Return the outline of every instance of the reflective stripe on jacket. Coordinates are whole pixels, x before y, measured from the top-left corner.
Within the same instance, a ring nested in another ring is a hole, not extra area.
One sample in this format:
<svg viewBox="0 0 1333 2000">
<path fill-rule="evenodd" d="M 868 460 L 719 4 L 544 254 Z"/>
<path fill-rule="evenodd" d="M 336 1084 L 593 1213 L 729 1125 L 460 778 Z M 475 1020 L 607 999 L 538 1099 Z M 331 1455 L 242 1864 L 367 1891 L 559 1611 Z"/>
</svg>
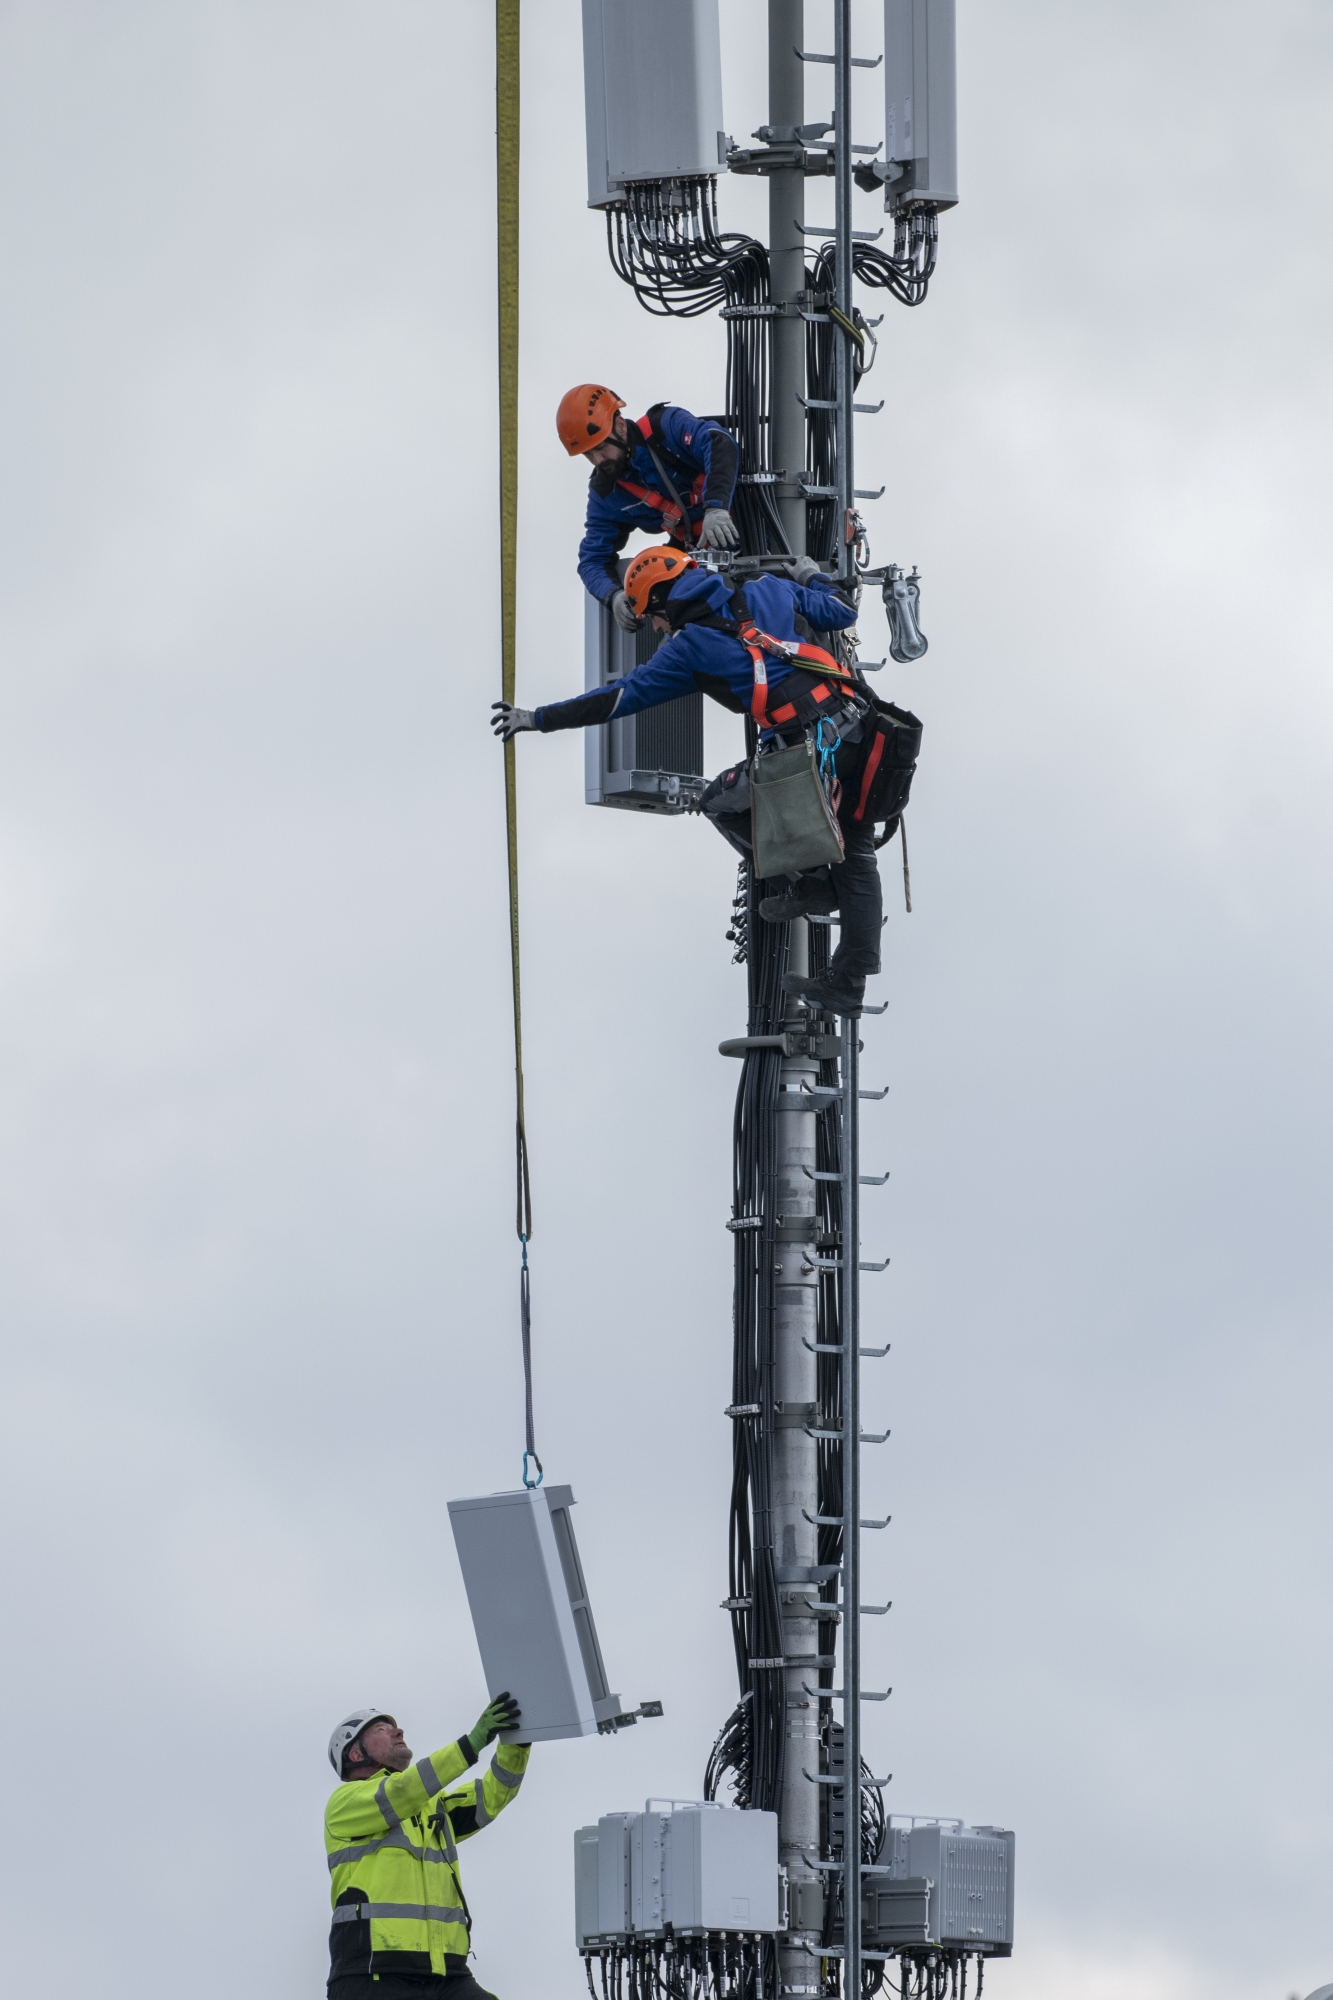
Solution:
<svg viewBox="0 0 1333 2000">
<path fill-rule="evenodd" d="M 396 1773 L 382 1773 L 341 1784 L 330 1797 L 325 1812 L 325 1838 L 334 1910 L 330 1939 L 331 1977 L 374 1971 L 441 1975 L 467 1960 L 470 1923 L 457 1866 L 457 1844 L 488 1825 L 515 1795 L 530 1755 L 529 1746 L 499 1744 L 484 1774 L 450 1790 L 444 1789 L 478 1759 L 466 1737 Z"/>
</svg>

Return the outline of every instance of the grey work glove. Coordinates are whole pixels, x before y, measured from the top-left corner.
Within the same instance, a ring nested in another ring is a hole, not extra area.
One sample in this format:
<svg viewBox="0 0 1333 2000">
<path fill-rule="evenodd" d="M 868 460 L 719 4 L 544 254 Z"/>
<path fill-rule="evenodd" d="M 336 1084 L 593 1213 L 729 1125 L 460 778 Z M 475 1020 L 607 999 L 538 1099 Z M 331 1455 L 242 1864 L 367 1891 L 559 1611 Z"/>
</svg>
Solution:
<svg viewBox="0 0 1333 2000">
<path fill-rule="evenodd" d="M 468 1735 L 468 1739 L 477 1754 L 501 1731 L 514 1727 L 520 1719 L 521 1712 L 518 1702 L 506 1691 L 492 1701 Z"/>
<path fill-rule="evenodd" d="M 701 548 L 735 548 L 739 542 L 739 534 L 730 512 L 726 508 L 714 507 L 705 510 L 698 535 L 697 546 Z"/>
<path fill-rule="evenodd" d="M 822 573 L 820 564 L 808 556 L 801 556 L 793 559 L 789 566 L 789 577 L 799 587 L 804 587 L 816 576 Z"/>
<path fill-rule="evenodd" d="M 616 623 L 623 631 L 632 632 L 638 630 L 641 622 L 635 612 L 624 589 L 618 589 L 611 600 L 611 609 Z"/>
<path fill-rule="evenodd" d="M 533 712 L 500 701 L 493 703 L 492 727 L 497 739 L 507 742 L 519 733 L 536 730 L 538 726 Z"/>
</svg>

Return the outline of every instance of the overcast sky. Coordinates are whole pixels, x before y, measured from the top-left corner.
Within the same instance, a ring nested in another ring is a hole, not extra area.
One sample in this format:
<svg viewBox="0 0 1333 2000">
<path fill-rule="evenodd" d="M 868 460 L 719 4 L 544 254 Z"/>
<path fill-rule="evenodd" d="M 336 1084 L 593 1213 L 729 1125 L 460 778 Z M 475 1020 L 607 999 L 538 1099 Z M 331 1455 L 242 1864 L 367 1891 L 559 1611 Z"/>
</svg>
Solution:
<svg viewBox="0 0 1333 2000">
<path fill-rule="evenodd" d="M 122 1999 L 320 1994 L 326 1969 L 325 1738 L 354 1703 L 391 1706 L 420 1752 L 468 1728 L 485 1700 L 444 1503 L 517 1482 L 522 1436 L 514 1268 L 501 768 L 485 720 L 497 687 L 492 15 L 469 0 L 0 0 L 0 1256 L 3 1260 L 5 1726 L 11 1775 L 0 1884 L 13 1990 Z M 893 1440 L 867 1472 L 868 1499 L 895 1519 L 867 1579 L 895 1608 L 868 1636 L 868 1677 L 895 1688 L 868 1741 L 896 1811 L 954 1813 L 1018 1829 L 1017 1954 L 986 1979 L 997 2000 L 1284 2000 L 1333 1977 L 1329 1408 L 1333 731 L 1328 596 L 1332 14 L 1327 0 L 959 0 L 961 185 L 927 306 L 885 318 L 876 386 L 890 408 L 859 433 L 875 556 L 921 564 L 928 657 L 882 681 L 926 723 L 911 825 L 915 912 L 889 887 L 883 1020 L 867 1024 L 866 1168 L 894 1175 L 865 1205 L 866 1247 L 894 1261 L 867 1289 L 867 1328 L 894 1344 L 864 1393 Z M 539 1441 L 550 1475 L 568 1481 L 613 1686 L 668 1713 L 624 1736 L 540 1749 L 515 1810 L 465 1854 L 481 1981 L 505 2000 L 576 2000 L 570 1835 L 590 1817 L 697 1786 L 735 1688 L 725 1595 L 730 1345 L 730 1114 L 745 983 L 725 944 L 733 857 L 708 828 L 587 810 L 574 736 L 519 743 Z M 576 0 L 526 7 L 520 701 L 578 691 L 584 606 L 573 567 L 585 482 L 555 443 L 553 404 L 573 380 L 609 380 L 630 402 L 722 407 L 720 325 L 651 322 L 614 278 L 585 195 Z M 764 115 L 762 7 L 723 0 L 727 125 L 741 139 Z M 722 182 L 727 225 L 763 229 L 762 190 Z M 882 135 L 878 82 L 860 81 L 858 139 Z M 807 45 L 831 46 L 828 0 L 810 0 Z M 740 740 L 721 714 L 708 727 L 716 767 Z M 882 46 L 875 6 L 858 0 L 860 47 Z"/>
</svg>

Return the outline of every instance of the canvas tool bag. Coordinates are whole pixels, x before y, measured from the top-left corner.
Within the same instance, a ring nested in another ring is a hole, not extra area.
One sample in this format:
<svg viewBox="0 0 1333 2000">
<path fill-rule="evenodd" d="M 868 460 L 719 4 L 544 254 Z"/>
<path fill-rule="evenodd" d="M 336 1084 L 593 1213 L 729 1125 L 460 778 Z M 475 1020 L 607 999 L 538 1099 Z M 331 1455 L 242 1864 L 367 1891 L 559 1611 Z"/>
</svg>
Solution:
<svg viewBox="0 0 1333 2000">
<path fill-rule="evenodd" d="M 797 746 L 755 754 L 750 771 L 754 865 L 758 878 L 768 879 L 843 861 L 844 840 L 820 774 L 818 752 L 810 735 Z"/>
</svg>

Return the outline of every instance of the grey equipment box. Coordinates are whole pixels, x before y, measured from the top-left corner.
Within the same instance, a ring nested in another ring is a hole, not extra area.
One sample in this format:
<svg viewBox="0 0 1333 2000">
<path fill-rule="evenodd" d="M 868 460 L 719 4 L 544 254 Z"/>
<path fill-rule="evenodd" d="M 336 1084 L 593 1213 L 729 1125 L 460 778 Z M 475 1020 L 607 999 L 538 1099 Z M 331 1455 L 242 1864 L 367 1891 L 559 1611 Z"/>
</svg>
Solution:
<svg viewBox="0 0 1333 2000">
<path fill-rule="evenodd" d="M 679 813 L 698 800 L 704 788 L 703 695 L 694 693 L 641 712 L 585 731 L 585 802 L 659 814 Z M 621 631 L 607 606 L 585 593 L 585 689 L 597 689 L 652 657 L 662 640 L 647 623 L 637 632 Z"/>
<path fill-rule="evenodd" d="M 610 1725 L 623 1707 L 619 1696 L 610 1692 L 577 1550 L 570 1512 L 575 1499 L 569 1486 L 541 1487 L 449 1501 L 448 1509 L 488 1690 L 492 1696 L 508 1689 L 520 1703 L 521 1723 L 501 1740 L 531 1742 L 592 1734 Z"/>
<path fill-rule="evenodd" d="M 993 1827 L 969 1827 L 960 1820 L 904 1819 L 889 1818 L 877 1865 L 889 1874 L 868 1876 L 864 1881 L 865 1944 L 879 1950 L 914 1944 L 975 1950 L 998 1956 L 1011 1955 L 1014 1929 L 1014 1833 Z"/>
<path fill-rule="evenodd" d="M 900 176 L 886 184 L 885 206 L 891 209 L 916 206 L 943 209 L 957 204 L 957 141 L 955 0 L 885 0 L 886 162 L 903 167 Z"/>
<path fill-rule="evenodd" d="M 776 1814 L 690 1801 L 649 1801 L 641 1814 L 610 1814 L 575 1834 L 576 1940 L 582 1951 L 623 1941 L 629 1936 L 657 1938 L 713 1932 L 776 1933 L 781 1927 Z"/>
<path fill-rule="evenodd" d="M 582 0 L 589 207 L 604 207 L 624 199 L 625 183 L 711 176 L 726 170 L 718 0 Z"/>
</svg>

